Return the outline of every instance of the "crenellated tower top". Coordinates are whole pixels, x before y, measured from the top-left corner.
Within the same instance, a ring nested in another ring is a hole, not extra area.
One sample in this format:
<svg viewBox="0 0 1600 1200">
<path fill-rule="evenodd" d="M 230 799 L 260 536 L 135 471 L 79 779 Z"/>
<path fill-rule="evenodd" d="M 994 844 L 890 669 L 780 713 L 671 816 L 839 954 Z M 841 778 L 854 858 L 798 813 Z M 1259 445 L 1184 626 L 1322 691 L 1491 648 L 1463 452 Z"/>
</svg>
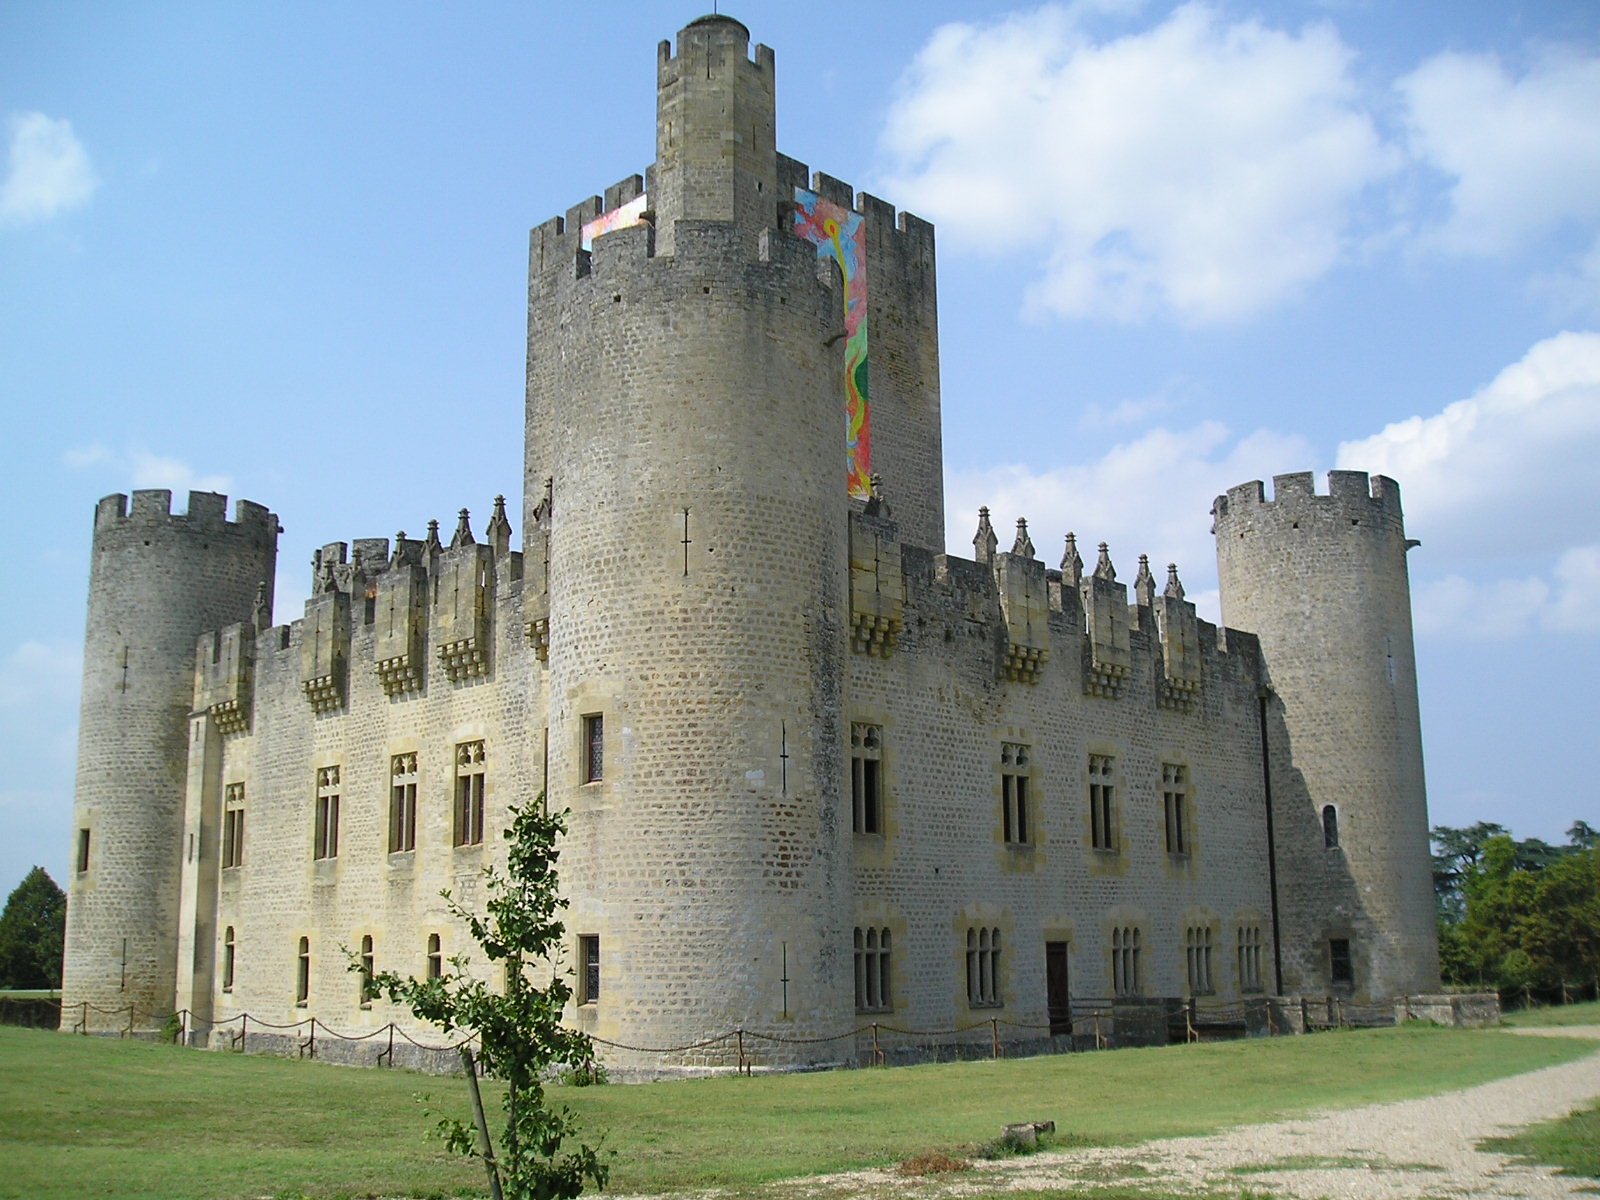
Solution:
<svg viewBox="0 0 1600 1200">
<path fill-rule="evenodd" d="M 770 48 L 759 44 L 753 61 L 749 54 L 749 30 L 728 16 L 712 15 L 696 19 L 678 33 L 676 56 L 667 40 L 660 43 L 658 58 L 657 154 L 650 189 L 661 253 L 671 253 L 677 220 L 735 221 L 751 235 L 777 223 L 779 195 L 775 127 L 775 58 Z"/>
</svg>

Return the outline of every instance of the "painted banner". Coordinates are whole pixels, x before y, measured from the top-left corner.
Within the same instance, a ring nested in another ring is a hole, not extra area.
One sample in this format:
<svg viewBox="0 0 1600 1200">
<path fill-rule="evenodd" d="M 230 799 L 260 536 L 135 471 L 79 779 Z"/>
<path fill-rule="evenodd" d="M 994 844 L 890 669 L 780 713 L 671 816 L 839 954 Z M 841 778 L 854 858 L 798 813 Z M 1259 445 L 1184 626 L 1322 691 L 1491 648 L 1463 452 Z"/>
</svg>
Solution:
<svg viewBox="0 0 1600 1200">
<path fill-rule="evenodd" d="M 840 267 L 845 286 L 845 358 L 847 485 L 850 496 L 865 499 L 871 496 L 871 442 L 869 400 L 866 236 L 863 215 L 797 187 L 795 222 L 796 234 L 816 246 L 819 257 L 832 257 Z"/>
<path fill-rule="evenodd" d="M 587 251 L 592 249 L 594 239 L 604 234 L 619 229 L 639 225 L 647 206 L 647 195 L 642 193 L 638 197 L 583 225 L 580 234 L 580 247 Z"/>
</svg>

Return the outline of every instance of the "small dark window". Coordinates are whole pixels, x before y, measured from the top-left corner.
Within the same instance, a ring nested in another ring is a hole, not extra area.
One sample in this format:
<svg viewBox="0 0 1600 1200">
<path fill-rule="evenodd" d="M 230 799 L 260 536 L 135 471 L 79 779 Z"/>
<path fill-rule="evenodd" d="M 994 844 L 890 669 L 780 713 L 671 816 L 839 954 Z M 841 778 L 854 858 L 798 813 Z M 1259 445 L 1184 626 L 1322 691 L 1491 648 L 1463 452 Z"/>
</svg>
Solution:
<svg viewBox="0 0 1600 1200">
<path fill-rule="evenodd" d="M 361 1009 L 371 1009 L 373 996 L 372 983 L 375 974 L 374 943 L 372 935 L 364 935 L 361 942 L 359 981 L 359 999 Z"/>
<path fill-rule="evenodd" d="M 579 937 L 581 969 L 579 1004 L 587 1004 L 596 1003 L 600 997 L 601 991 L 600 960 L 600 939 L 598 935 L 583 935 Z"/>
<path fill-rule="evenodd" d="M 1349 985 L 1354 983 L 1354 975 L 1350 941 L 1346 938 L 1330 939 L 1330 981 L 1337 985 Z"/>
<path fill-rule="evenodd" d="M 1340 840 L 1337 809 L 1332 805 L 1323 806 L 1321 814 L 1325 848 L 1339 848 Z"/>
<path fill-rule="evenodd" d="M 311 959 L 308 937 L 300 937 L 298 944 L 296 986 L 296 1006 L 303 1007 L 308 1004 L 309 996 Z"/>
<path fill-rule="evenodd" d="M 429 934 L 427 942 L 426 965 L 426 975 L 428 979 L 440 979 L 443 974 L 443 961 L 440 934 Z"/>
<path fill-rule="evenodd" d="M 878 834 L 882 832 L 881 779 L 882 731 L 880 726 L 853 722 L 851 729 L 852 803 L 853 832 L 864 834 Z"/>
<path fill-rule="evenodd" d="M 585 783 L 601 781 L 604 777 L 604 737 L 603 714 L 592 714 L 582 717 L 583 747 L 583 779 Z"/>
<path fill-rule="evenodd" d="M 90 859 L 90 845 L 91 833 L 89 828 L 83 827 L 78 830 L 76 864 L 76 872 L 83 873 L 88 871 Z"/>
<path fill-rule="evenodd" d="M 222 990 L 225 994 L 233 991 L 236 961 L 236 943 L 234 927 L 228 926 L 225 931 L 223 945 L 223 959 Z"/>
</svg>

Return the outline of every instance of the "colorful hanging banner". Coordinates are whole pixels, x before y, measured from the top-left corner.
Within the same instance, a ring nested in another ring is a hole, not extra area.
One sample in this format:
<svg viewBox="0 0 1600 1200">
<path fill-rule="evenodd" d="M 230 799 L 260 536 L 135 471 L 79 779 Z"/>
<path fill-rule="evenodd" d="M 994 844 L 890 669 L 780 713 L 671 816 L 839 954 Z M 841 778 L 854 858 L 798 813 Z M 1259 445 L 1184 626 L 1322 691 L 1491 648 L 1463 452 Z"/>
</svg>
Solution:
<svg viewBox="0 0 1600 1200">
<path fill-rule="evenodd" d="M 847 483 L 851 497 L 866 499 L 871 496 L 871 444 L 869 399 L 866 240 L 863 215 L 827 200 L 815 193 L 796 188 L 795 233 L 816 246 L 819 257 L 830 257 L 839 264 L 845 286 L 845 360 Z"/>
<path fill-rule="evenodd" d="M 594 239 L 608 232 L 640 224 L 647 205 L 647 195 L 642 193 L 638 197 L 583 225 L 580 234 L 580 245 L 583 250 L 592 250 Z"/>
</svg>

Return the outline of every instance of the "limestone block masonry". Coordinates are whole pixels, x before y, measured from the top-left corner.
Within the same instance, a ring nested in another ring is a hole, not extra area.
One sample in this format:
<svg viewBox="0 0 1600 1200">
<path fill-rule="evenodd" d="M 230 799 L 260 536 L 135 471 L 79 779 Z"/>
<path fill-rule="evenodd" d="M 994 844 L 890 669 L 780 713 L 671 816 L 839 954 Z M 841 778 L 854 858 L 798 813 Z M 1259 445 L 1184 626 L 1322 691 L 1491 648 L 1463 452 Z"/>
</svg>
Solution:
<svg viewBox="0 0 1600 1200">
<path fill-rule="evenodd" d="M 521 543 L 499 496 L 486 523 L 461 509 L 453 533 L 329 542 L 316 552 L 304 614 L 275 625 L 271 594 L 278 519 L 259 505 L 199 493 L 175 516 L 166 492 L 107 497 L 95 515 L 63 1024 L 152 1028 L 180 1008 L 197 1038 L 218 1047 L 266 1025 L 442 1040 L 404 1012 L 362 996 L 349 957 L 420 976 L 459 969 L 492 980 L 438 893 L 476 907 L 514 806 L 545 801 L 571 813 L 560 861 L 568 937 L 547 968 L 573 974 L 572 1024 L 592 1033 L 617 1076 L 736 1067 L 788 1068 L 1073 1043 L 1160 1039 L 1174 1011 L 1262 1030 L 1277 996 L 1314 994 L 1395 1013 L 1397 995 L 1437 990 L 1418 712 L 1398 489 L 1389 480 L 1336 471 L 1325 497 L 1302 475 L 1234 488 L 1214 509 L 1227 629 L 1199 619 L 1178 570 L 1102 544 L 1087 568 L 1071 532 L 1052 567 L 1022 520 L 1005 548 L 983 509 L 971 559 L 945 553 L 933 227 L 778 151 L 775 56 L 729 16 L 696 19 L 659 49 L 656 161 L 531 230 Z M 866 347 L 871 495 L 846 492 L 846 357 Z M 846 298 L 864 298 L 871 337 L 847 343 Z M 846 225 L 865 264 L 840 272 Z M 823 224 L 796 235 L 799 207 Z"/>
</svg>

